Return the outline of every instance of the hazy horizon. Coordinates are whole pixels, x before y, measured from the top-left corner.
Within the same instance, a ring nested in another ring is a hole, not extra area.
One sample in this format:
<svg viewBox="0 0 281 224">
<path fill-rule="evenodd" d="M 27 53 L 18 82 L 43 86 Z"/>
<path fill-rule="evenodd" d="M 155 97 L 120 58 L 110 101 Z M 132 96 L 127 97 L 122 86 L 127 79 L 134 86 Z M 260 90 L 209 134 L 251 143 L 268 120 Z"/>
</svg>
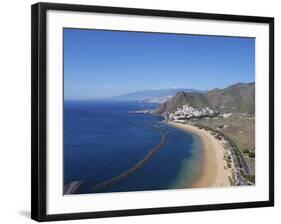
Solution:
<svg viewBox="0 0 281 224">
<path fill-rule="evenodd" d="M 144 90 L 181 88 L 207 91 L 216 88 L 223 88 L 238 83 L 244 83 L 255 82 L 255 40 L 251 38 L 187 35 L 111 31 L 72 29 L 64 29 L 64 90 L 65 100 L 92 100 L 113 97 Z"/>
<path fill-rule="evenodd" d="M 190 88 L 180 87 L 176 88 L 173 87 L 165 89 L 160 88 L 150 89 L 145 89 L 131 92 L 127 92 L 119 95 L 109 96 L 110 97 L 93 98 L 85 98 L 77 99 L 79 98 L 74 99 L 64 98 L 65 101 L 76 101 L 80 100 L 91 101 L 110 100 L 110 99 L 118 97 L 129 94 L 136 93 L 144 91 L 159 90 L 177 89 L 192 89 Z M 255 83 L 255 81 L 251 82 L 242 82 L 234 83 L 224 87 L 218 89 L 223 89 L 236 84 L 241 83 L 246 84 Z M 217 88 L 211 88 L 213 89 L 206 90 L 198 89 L 193 89 L 197 91 L 207 92 Z"/>
</svg>

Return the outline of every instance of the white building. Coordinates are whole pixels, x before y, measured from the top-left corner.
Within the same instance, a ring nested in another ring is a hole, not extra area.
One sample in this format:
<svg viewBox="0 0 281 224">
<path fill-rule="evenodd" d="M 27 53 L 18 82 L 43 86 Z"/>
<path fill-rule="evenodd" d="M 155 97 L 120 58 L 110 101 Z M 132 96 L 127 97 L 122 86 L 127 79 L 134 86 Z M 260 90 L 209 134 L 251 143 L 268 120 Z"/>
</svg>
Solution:
<svg viewBox="0 0 281 224">
<path fill-rule="evenodd" d="M 183 106 L 176 109 L 175 113 L 171 113 L 168 117 L 172 120 L 178 121 L 176 120 L 186 120 L 194 117 L 198 118 L 200 117 L 213 116 L 217 114 L 217 113 L 215 110 L 208 107 L 207 107 L 200 109 L 195 108 L 190 106 L 187 104 L 183 105 Z"/>
</svg>

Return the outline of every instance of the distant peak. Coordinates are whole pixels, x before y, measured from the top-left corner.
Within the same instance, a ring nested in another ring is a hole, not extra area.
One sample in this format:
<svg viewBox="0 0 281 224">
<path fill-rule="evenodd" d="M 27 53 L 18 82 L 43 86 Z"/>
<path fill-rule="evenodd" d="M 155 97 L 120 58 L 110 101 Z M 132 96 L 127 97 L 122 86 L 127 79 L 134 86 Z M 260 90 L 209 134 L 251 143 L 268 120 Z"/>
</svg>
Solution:
<svg viewBox="0 0 281 224">
<path fill-rule="evenodd" d="M 177 92 L 176 96 L 185 96 L 186 95 L 184 91 L 181 91 Z"/>
</svg>

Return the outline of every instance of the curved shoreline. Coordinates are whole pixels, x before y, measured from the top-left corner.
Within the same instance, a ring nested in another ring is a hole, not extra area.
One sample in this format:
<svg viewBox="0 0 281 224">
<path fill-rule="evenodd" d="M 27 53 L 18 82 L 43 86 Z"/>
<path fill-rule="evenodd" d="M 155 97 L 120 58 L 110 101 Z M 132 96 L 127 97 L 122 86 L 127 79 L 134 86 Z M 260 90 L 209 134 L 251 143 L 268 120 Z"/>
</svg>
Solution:
<svg viewBox="0 0 281 224">
<path fill-rule="evenodd" d="M 188 124 L 183 124 L 169 121 L 166 123 L 171 126 L 182 130 L 189 133 L 191 132 L 199 137 L 203 145 L 204 149 L 204 155 L 201 164 L 201 169 L 199 178 L 193 183 L 192 187 L 196 188 L 217 187 L 226 186 L 230 186 L 229 175 L 231 178 L 231 169 L 225 169 L 226 162 L 224 160 L 224 147 L 222 142 L 216 139 L 208 132 L 204 130 L 200 129 Z"/>
<path fill-rule="evenodd" d="M 102 182 L 96 185 L 92 188 L 95 192 L 102 188 L 107 187 L 116 183 L 122 180 L 138 171 L 140 169 L 154 156 L 167 142 L 168 137 L 166 132 L 159 128 L 157 128 L 153 126 L 150 127 L 154 129 L 157 131 L 161 134 L 161 141 L 150 150 L 145 156 L 145 157 L 138 162 L 133 166 L 127 170 L 116 176 L 108 180 Z"/>
</svg>

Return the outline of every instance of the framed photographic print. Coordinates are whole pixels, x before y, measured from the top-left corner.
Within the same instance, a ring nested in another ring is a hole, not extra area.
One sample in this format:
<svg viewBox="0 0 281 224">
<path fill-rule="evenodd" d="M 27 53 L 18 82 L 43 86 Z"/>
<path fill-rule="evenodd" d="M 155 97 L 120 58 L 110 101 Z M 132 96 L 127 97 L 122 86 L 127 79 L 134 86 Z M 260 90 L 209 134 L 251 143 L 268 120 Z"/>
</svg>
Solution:
<svg viewBox="0 0 281 224">
<path fill-rule="evenodd" d="M 274 18 L 173 11 L 46 3 L 39 3 L 32 6 L 32 218 L 38 221 L 44 221 L 181 212 L 270 206 L 274 205 Z"/>
</svg>

